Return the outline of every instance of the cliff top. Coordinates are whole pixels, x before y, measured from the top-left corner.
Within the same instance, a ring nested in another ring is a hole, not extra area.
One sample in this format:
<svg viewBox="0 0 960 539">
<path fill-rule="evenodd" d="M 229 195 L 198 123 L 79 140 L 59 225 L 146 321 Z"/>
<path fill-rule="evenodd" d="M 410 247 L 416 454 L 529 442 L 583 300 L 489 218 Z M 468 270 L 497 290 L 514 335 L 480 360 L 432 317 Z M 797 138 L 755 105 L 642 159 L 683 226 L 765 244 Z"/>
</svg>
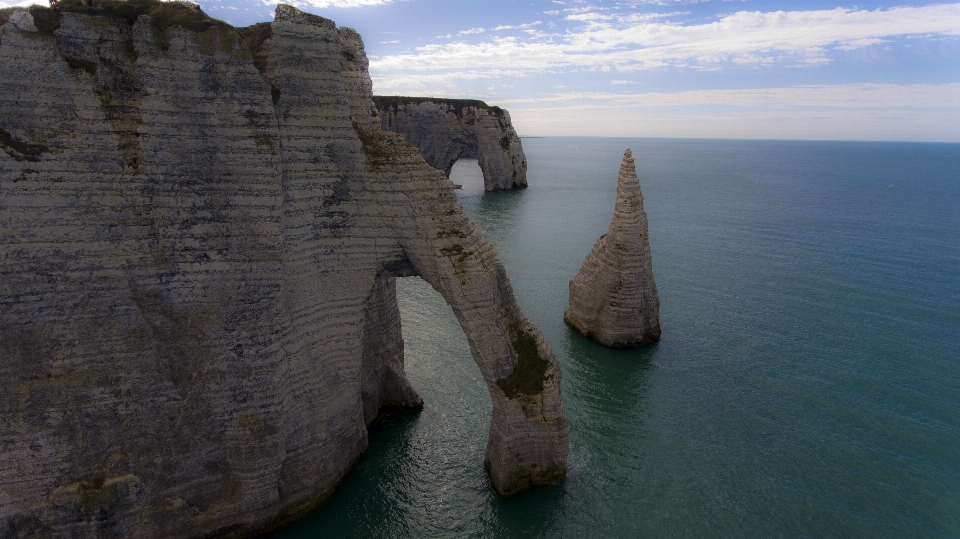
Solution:
<svg viewBox="0 0 960 539">
<path fill-rule="evenodd" d="M 452 109 L 458 116 L 462 116 L 463 109 L 467 107 L 474 107 L 480 109 L 486 109 L 498 116 L 502 116 L 504 111 L 500 107 L 487 105 L 484 101 L 473 99 L 457 99 L 426 97 L 396 96 L 372 96 L 378 110 L 385 111 L 392 106 L 395 107 L 402 104 L 417 104 L 429 102 L 446 105 Z"/>
<path fill-rule="evenodd" d="M 161 31 L 173 26 L 178 26 L 194 32 L 202 32 L 212 28 L 233 29 L 228 23 L 210 17 L 202 11 L 198 5 L 182 1 L 138 0 L 94 0 L 92 8 L 83 6 L 80 0 L 61 0 L 50 7 L 35 5 L 25 9 L 34 17 L 34 24 L 40 33 L 51 35 L 59 27 L 63 13 L 79 13 L 87 15 L 102 16 L 132 24 L 142 15 L 150 16 L 154 27 Z M 13 12 L 25 8 L 0 8 L 0 24 L 5 23 Z"/>
</svg>

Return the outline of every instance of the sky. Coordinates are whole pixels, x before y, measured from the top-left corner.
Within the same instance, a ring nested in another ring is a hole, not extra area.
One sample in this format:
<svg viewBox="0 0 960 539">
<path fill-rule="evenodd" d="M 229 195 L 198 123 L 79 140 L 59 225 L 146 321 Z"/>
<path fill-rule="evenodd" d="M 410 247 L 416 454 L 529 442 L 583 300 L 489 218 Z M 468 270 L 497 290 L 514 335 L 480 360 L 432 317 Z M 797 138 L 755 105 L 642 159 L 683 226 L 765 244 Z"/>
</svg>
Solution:
<svg viewBox="0 0 960 539">
<path fill-rule="evenodd" d="M 612 136 L 937 141 L 960 142 L 960 2 L 866 0 L 858 3 L 816 0 L 286 0 L 302 9 L 356 29 L 363 37 L 376 94 L 480 99 L 507 109 L 520 136 Z M 271 19 L 277 0 L 199 0 L 204 12 L 239 27 Z M 15 0 L 0 0 L 0 6 L 19 5 Z"/>
</svg>

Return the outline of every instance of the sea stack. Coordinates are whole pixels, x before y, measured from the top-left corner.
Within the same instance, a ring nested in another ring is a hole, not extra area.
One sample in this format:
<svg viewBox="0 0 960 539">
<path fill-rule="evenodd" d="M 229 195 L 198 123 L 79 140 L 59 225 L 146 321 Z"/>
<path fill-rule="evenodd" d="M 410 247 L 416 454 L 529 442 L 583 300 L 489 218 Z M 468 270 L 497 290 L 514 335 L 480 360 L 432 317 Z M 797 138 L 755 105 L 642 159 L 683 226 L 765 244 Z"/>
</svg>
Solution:
<svg viewBox="0 0 960 539">
<path fill-rule="evenodd" d="M 564 320 L 586 336 L 606 346 L 618 348 L 632 348 L 658 341 L 661 333 L 659 321 L 659 297 L 654 279 L 648 236 L 648 224 L 632 152 L 628 148 L 625 152 L 619 175 L 614 215 L 607 233 L 600 237 L 585 260 L 579 272 L 569 283 L 569 307 L 564 314 Z"/>
</svg>

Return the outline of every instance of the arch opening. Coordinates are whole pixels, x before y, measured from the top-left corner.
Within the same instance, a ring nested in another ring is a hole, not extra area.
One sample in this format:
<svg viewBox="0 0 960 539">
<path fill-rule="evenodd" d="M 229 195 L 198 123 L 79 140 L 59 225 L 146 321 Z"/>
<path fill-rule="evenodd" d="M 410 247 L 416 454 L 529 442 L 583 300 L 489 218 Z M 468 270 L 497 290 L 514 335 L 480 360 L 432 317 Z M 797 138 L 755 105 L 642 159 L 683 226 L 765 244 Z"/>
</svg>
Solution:
<svg viewBox="0 0 960 539">
<path fill-rule="evenodd" d="M 461 186 L 456 192 L 458 197 L 482 195 L 485 191 L 485 181 L 483 172 L 476 157 L 462 156 L 453 164 L 449 178 L 455 184 Z"/>
</svg>

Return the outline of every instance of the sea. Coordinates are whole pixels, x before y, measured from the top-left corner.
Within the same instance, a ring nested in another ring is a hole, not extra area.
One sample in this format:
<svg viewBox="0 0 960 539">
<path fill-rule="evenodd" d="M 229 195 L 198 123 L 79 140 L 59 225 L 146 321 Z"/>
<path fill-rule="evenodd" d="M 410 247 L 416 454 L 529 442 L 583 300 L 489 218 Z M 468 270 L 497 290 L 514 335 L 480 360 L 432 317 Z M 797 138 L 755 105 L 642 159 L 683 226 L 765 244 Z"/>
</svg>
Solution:
<svg viewBox="0 0 960 539">
<path fill-rule="evenodd" d="M 525 314 L 541 328 L 561 363 L 563 400 L 570 420 L 571 447 L 566 481 L 503 500 L 493 490 L 482 465 L 491 411 L 489 397 L 457 321 L 438 293 L 417 277 L 397 280 L 408 377 L 426 403 L 419 415 L 387 418 L 370 429 L 370 450 L 327 502 L 305 517 L 263 536 L 271 539 L 362 538 L 960 538 L 960 144 L 549 137 L 521 139 L 528 161 L 529 189 L 486 194 L 476 160 L 460 159 L 451 173 L 462 207 L 499 254 Z M 585 339 L 563 321 L 569 282 L 612 218 L 619 165 L 626 149 L 634 151 L 648 218 L 654 272 L 661 302 L 662 341 L 636 350 L 612 350 Z"/>
</svg>

